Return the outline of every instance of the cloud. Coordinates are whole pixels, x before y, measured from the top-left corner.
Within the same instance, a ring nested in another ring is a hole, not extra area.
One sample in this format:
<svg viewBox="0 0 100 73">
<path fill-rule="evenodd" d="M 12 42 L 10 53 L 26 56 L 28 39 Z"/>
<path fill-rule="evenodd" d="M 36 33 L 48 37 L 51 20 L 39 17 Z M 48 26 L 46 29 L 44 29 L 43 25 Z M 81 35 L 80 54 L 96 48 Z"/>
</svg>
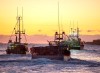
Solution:
<svg viewBox="0 0 100 73">
<path fill-rule="evenodd" d="M 79 32 L 100 32 L 100 30 L 92 30 L 88 29 L 90 30 L 79 30 Z"/>
</svg>

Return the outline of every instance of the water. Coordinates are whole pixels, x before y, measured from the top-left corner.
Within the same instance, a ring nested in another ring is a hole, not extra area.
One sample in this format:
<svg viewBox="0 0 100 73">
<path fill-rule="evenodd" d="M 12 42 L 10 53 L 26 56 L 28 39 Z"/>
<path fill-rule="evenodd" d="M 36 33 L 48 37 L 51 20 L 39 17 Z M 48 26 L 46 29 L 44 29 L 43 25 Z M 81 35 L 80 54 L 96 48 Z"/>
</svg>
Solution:
<svg viewBox="0 0 100 73">
<path fill-rule="evenodd" d="M 0 73 L 100 73 L 100 46 L 96 45 L 85 45 L 85 46 L 84 50 L 71 50 L 71 59 L 69 61 L 53 60 L 42 58 L 32 60 L 31 57 L 32 56 L 28 53 L 27 55 L 6 55 L 5 48 L 6 50 L 6 46 L 4 45 L 0 47 Z"/>
</svg>

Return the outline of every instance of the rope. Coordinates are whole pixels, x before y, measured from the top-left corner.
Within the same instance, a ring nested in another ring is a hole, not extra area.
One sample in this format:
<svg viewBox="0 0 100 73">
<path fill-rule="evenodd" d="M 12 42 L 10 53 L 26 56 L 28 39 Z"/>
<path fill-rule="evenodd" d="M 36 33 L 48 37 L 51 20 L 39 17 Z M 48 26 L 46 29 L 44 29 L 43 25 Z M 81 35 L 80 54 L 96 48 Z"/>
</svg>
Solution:
<svg viewBox="0 0 100 73">
<path fill-rule="evenodd" d="M 18 20 L 17 23 L 16 23 L 14 28 L 9 39 L 11 40 L 13 33 L 14 32 L 16 27 L 18 23 Z"/>
<path fill-rule="evenodd" d="M 26 44 L 27 42 L 27 40 L 25 35 L 24 33 L 25 39 Z"/>
</svg>

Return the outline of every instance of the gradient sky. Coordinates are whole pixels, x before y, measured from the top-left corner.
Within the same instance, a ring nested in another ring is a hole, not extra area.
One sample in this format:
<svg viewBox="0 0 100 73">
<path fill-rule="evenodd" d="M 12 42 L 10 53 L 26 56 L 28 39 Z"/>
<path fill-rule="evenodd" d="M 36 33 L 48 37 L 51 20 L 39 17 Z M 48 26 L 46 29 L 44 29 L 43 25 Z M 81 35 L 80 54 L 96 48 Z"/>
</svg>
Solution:
<svg viewBox="0 0 100 73">
<path fill-rule="evenodd" d="M 18 6 L 19 10 L 19 15 L 21 15 L 21 9 L 23 6 L 24 16 L 23 15 L 24 22 L 24 28 L 26 29 L 26 33 L 30 35 L 37 34 L 54 35 L 54 32 L 58 30 L 58 0 L 0 0 L 0 34 L 6 35 L 10 35 L 16 23 L 17 9 Z M 60 25 L 62 25 L 63 30 L 67 33 L 69 33 L 69 28 L 74 27 L 74 28 L 77 27 L 77 23 L 78 21 L 78 25 L 81 31 L 80 34 L 84 35 L 88 35 L 88 34 L 92 35 L 96 35 L 99 34 L 100 36 L 100 0 L 59 0 L 59 17 L 60 17 L 59 21 Z"/>
</svg>

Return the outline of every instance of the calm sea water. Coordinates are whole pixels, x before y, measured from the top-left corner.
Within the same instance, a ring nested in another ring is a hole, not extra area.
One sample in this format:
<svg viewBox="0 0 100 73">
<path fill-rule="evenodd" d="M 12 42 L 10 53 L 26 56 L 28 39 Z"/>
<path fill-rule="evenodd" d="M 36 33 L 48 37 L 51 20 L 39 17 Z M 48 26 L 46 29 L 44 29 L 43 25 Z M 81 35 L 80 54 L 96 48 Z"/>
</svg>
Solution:
<svg viewBox="0 0 100 73">
<path fill-rule="evenodd" d="M 29 52 L 27 55 L 6 55 L 5 48 L 6 50 L 6 45 L 0 45 L 0 73 L 100 73 L 100 46 L 98 45 L 85 45 L 84 50 L 71 50 L 71 59 L 69 61 L 53 60 L 43 58 L 35 59 L 31 59 L 31 56 Z M 33 45 L 28 46 L 30 47 Z"/>
</svg>

